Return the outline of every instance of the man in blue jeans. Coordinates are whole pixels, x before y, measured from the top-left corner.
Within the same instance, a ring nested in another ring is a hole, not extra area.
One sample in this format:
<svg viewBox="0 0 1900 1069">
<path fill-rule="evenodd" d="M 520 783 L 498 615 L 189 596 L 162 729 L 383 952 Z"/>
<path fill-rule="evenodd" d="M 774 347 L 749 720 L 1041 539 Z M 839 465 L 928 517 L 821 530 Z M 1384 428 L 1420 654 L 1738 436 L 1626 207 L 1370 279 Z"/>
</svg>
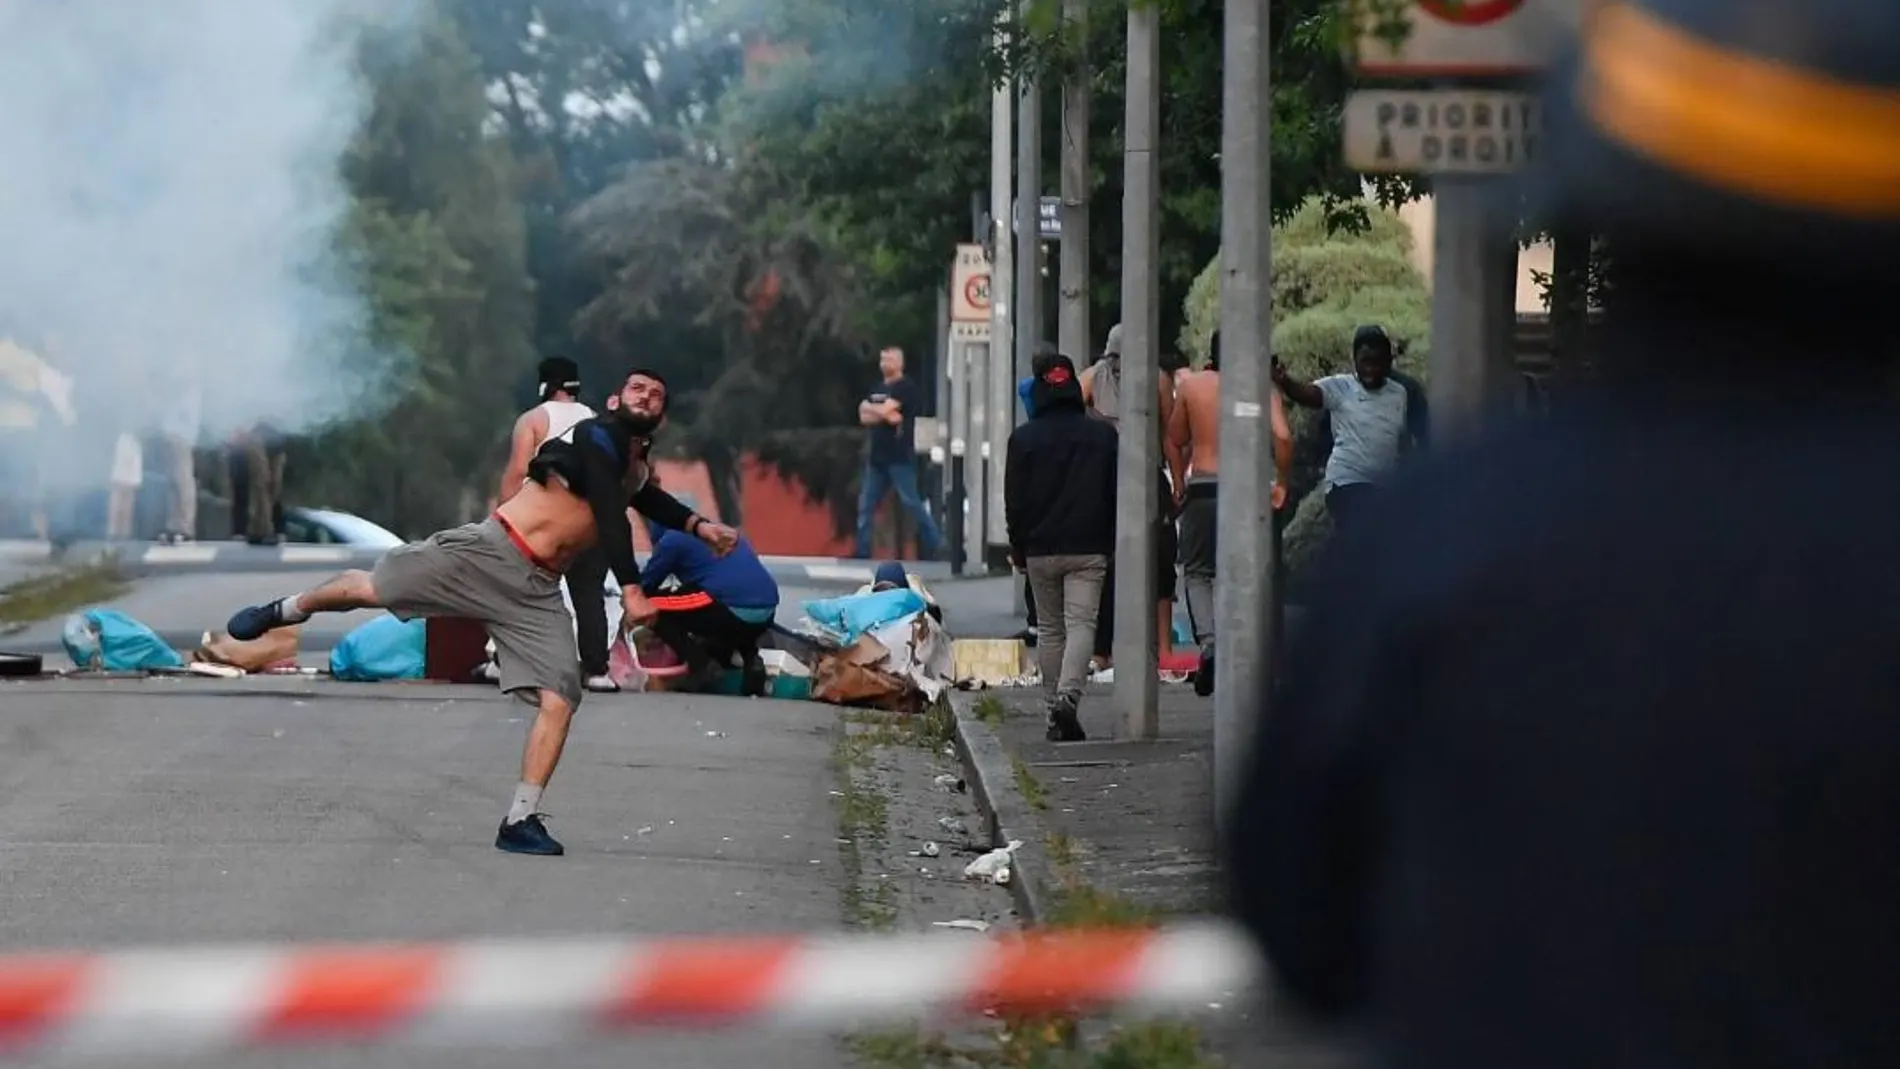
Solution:
<svg viewBox="0 0 1900 1069">
<path fill-rule="evenodd" d="M 886 347 L 879 355 L 880 380 L 858 407 L 859 423 L 867 429 L 869 442 L 866 465 L 862 477 L 855 550 L 860 560 L 872 557 L 872 533 L 876 511 L 886 494 L 895 490 L 901 506 L 911 514 L 916 524 L 918 548 L 923 558 L 934 559 L 940 550 L 941 534 L 920 495 L 915 458 L 914 422 L 920 396 L 914 383 L 904 375 L 904 355 L 900 348 Z"/>
</svg>

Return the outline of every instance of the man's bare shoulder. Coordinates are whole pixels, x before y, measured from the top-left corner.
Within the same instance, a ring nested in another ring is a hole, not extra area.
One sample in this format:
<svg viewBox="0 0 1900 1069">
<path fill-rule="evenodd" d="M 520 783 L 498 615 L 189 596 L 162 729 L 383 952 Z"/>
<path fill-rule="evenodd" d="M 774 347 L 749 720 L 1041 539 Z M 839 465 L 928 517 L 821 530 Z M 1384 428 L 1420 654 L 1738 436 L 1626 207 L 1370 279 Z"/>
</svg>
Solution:
<svg viewBox="0 0 1900 1069">
<path fill-rule="evenodd" d="M 1176 388 L 1177 395 L 1184 398 L 1193 397 L 1197 398 L 1209 395 L 1217 395 L 1219 387 L 1219 372 L 1211 370 L 1201 370 L 1192 372 L 1183 378 Z"/>
</svg>

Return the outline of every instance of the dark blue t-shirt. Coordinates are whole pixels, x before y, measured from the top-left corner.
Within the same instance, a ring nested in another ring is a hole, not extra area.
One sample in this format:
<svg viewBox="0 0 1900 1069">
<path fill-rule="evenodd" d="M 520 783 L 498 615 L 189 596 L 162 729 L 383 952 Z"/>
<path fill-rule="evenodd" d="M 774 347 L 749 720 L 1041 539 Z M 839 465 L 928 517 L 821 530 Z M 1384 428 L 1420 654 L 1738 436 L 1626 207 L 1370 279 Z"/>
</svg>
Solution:
<svg viewBox="0 0 1900 1069">
<path fill-rule="evenodd" d="M 918 394 L 914 383 L 906 376 L 890 382 L 880 381 L 866 394 L 866 400 L 876 403 L 889 399 L 895 399 L 901 407 L 903 418 L 899 425 L 879 425 L 868 428 L 871 462 L 878 465 L 914 463 L 915 452 L 914 423 L 918 406 Z"/>
</svg>

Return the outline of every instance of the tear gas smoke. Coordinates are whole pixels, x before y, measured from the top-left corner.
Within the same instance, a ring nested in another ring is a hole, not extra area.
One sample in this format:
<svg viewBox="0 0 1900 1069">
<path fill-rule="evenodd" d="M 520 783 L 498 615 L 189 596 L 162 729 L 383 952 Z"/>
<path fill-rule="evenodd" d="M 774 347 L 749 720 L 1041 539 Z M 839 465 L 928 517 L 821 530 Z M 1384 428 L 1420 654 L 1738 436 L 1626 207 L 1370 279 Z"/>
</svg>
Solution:
<svg viewBox="0 0 1900 1069">
<path fill-rule="evenodd" d="M 43 356 L 71 385 L 79 436 L 106 445 L 119 433 L 189 425 L 194 406 L 206 441 L 262 420 L 293 431 L 344 415 L 361 398 L 376 361 L 363 359 L 364 304 L 332 250 L 350 203 L 337 168 L 369 101 L 354 72 L 354 50 L 370 16 L 387 27 L 398 0 L 58 0 L 0 5 L 0 235 L 0 334 Z M 50 482 L 96 483 L 105 476 L 64 449 L 40 459 Z"/>
</svg>

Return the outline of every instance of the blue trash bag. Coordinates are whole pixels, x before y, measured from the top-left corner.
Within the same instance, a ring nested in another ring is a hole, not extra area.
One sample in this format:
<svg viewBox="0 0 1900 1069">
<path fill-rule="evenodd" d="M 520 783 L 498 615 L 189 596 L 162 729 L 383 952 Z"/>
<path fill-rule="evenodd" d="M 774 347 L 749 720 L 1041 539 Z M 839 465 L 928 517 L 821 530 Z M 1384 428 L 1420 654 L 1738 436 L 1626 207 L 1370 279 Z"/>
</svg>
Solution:
<svg viewBox="0 0 1900 1069">
<path fill-rule="evenodd" d="M 388 680 L 419 679 L 424 676 L 426 620 L 420 618 L 404 621 L 385 613 L 368 621 L 347 633 L 331 652 L 329 663 L 331 674 L 338 680 L 368 682 Z"/>
<path fill-rule="evenodd" d="M 809 601 L 802 604 L 806 614 L 823 627 L 841 636 L 846 644 L 855 642 L 860 635 L 915 613 L 925 611 L 928 605 L 914 590 L 907 588 Z"/>
<path fill-rule="evenodd" d="M 146 625 L 116 610 L 95 608 L 68 617 L 62 633 L 62 642 L 70 659 L 80 668 L 113 671 L 141 671 L 157 669 L 179 669 L 185 667 L 183 658 Z"/>
</svg>

